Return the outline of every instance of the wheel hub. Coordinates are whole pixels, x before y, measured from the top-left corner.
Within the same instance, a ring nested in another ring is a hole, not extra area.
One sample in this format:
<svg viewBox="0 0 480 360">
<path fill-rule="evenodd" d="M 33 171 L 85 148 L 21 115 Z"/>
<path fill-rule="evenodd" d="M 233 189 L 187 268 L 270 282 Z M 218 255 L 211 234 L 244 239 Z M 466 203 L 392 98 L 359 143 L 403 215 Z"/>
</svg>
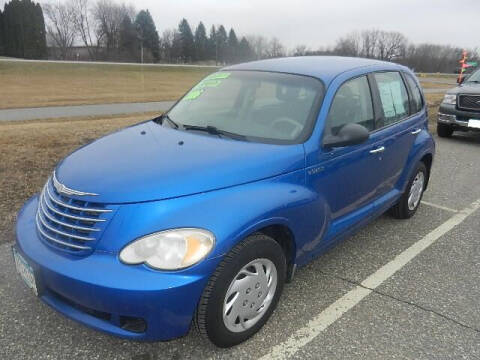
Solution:
<svg viewBox="0 0 480 360">
<path fill-rule="evenodd" d="M 424 187 L 425 179 L 424 173 L 421 171 L 419 171 L 416 176 L 410 188 L 408 200 L 408 207 L 411 211 L 415 209 L 418 205 L 422 195 Z"/>
<path fill-rule="evenodd" d="M 261 319 L 270 305 L 275 294 L 277 283 L 277 271 L 273 262 L 268 259 L 256 259 L 244 266 L 233 279 L 226 293 L 223 308 L 223 320 L 226 327 L 233 332 L 241 332 L 250 328 Z"/>
</svg>

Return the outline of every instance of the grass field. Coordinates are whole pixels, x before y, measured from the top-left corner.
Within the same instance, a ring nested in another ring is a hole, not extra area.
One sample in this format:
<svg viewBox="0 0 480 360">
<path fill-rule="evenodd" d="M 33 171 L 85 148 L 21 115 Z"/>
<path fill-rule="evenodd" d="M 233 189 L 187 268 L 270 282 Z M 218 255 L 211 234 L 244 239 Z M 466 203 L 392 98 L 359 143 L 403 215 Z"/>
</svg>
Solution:
<svg viewBox="0 0 480 360">
<path fill-rule="evenodd" d="M 0 109 L 11 108 L 110 103 L 159 101 L 166 100 L 176 100 L 203 77 L 216 69 L 209 68 L 120 65 L 37 63 L 1 61 L 0 66 Z"/>
</svg>

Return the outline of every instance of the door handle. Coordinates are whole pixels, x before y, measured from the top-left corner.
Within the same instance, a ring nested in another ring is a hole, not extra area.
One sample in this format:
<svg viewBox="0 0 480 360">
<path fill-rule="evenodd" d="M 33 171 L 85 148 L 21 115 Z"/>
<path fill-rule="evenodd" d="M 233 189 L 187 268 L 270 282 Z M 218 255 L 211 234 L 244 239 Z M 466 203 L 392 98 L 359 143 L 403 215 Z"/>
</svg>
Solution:
<svg viewBox="0 0 480 360">
<path fill-rule="evenodd" d="M 380 153 L 385 151 L 385 147 L 383 146 L 380 147 L 372 150 L 370 150 L 370 152 L 371 154 Z"/>
<path fill-rule="evenodd" d="M 413 131 L 410 133 L 413 135 L 415 135 L 421 132 L 421 129 L 417 129 Z"/>
</svg>

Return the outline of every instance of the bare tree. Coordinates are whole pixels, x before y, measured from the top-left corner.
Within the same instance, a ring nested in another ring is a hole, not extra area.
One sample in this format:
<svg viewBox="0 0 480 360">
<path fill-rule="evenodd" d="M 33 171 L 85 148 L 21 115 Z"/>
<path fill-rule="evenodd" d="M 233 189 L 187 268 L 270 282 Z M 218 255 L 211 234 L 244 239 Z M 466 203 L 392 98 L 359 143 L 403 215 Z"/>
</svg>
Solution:
<svg viewBox="0 0 480 360">
<path fill-rule="evenodd" d="M 93 30 L 95 27 L 95 21 L 92 17 L 91 10 L 91 0 L 69 0 L 69 3 L 73 10 L 73 19 L 75 26 L 77 34 L 81 39 L 89 54 L 90 60 L 96 60 L 98 56 L 99 45 L 101 38 L 95 37 L 95 33 Z"/>
<path fill-rule="evenodd" d="M 274 37 L 270 41 L 266 50 L 266 56 L 269 58 L 273 58 L 285 56 L 285 48 L 280 42 L 278 38 Z"/>
<path fill-rule="evenodd" d="M 381 31 L 378 33 L 377 58 L 382 60 L 391 61 L 397 58 L 402 57 L 405 53 L 407 45 L 407 40 L 404 35 L 398 32 L 391 32 Z"/>
<path fill-rule="evenodd" d="M 292 52 L 291 51 L 292 56 L 304 56 L 308 54 L 309 52 L 308 48 L 306 45 L 300 44 L 295 47 Z"/>
<path fill-rule="evenodd" d="M 254 35 L 250 35 L 246 37 L 246 38 L 248 42 L 251 46 L 257 60 L 260 59 L 264 58 L 268 55 L 266 55 L 268 44 L 266 37 Z"/>
<path fill-rule="evenodd" d="M 336 42 L 334 49 L 334 53 L 338 55 L 345 56 L 351 56 L 356 57 L 361 56 L 362 52 L 361 47 L 361 42 L 359 34 L 355 32 L 353 32 L 341 38 Z"/>
<path fill-rule="evenodd" d="M 122 23 L 125 17 L 129 17 L 133 22 L 135 14 L 135 10 L 132 5 L 118 4 L 110 0 L 98 0 L 93 9 L 93 15 L 96 22 L 96 28 L 95 30 L 97 37 L 106 47 L 107 57 L 110 57 L 113 49 L 118 49 L 119 45 L 120 36 L 119 36 Z"/>
<path fill-rule="evenodd" d="M 362 31 L 360 35 L 362 48 L 361 52 L 361 56 L 368 58 L 374 58 L 376 57 L 378 42 L 382 32 L 378 30 L 372 29 L 374 30 L 366 30 Z"/>
<path fill-rule="evenodd" d="M 69 4 L 58 2 L 54 3 L 50 3 L 43 6 L 43 9 L 47 19 L 47 33 L 50 39 L 52 39 L 56 47 L 59 49 L 61 59 L 66 59 L 75 39 L 76 33 L 74 18 L 74 12 L 72 8 Z"/>
</svg>

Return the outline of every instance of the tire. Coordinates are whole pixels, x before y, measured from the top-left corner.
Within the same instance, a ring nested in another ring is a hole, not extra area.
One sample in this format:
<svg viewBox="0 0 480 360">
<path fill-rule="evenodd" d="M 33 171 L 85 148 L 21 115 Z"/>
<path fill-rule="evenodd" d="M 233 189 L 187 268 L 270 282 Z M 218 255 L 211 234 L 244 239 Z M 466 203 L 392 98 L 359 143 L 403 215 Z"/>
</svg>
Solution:
<svg viewBox="0 0 480 360">
<path fill-rule="evenodd" d="M 204 290 L 198 305 L 194 320 L 194 324 L 201 335 L 206 337 L 216 346 L 224 348 L 236 345 L 246 340 L 255 334 L 266 322 L 274 310 L 281 295 L 286 277 L 286 261 L 284 253 L 280 245 L 273 239 L 265 235 L 257 233 L 250 236 L 235 246 L 225 257 L 214 272 Z M 262 310 L 259 315 L 245 321 L 243 326 L 236 314 L 240 313 L 248 318 L 245 312 L 258 313 L 259 303 Z M 263 277 L 266 268 L 270 270 L 269 276 Z M 274 269 L 276 273 L 276 284 L 274 289 Z M 246 272 L 245 266 L 253 263 Z M 244 271 L 240 275 L 240 270 Z"/>
<path fill-rule="evenodd" d="M 444 124 L 437 124 L 437 133 L 439 137 L 447 138 L 452 136 L 453 132 L 453 130 L 452 126 Z"/>
<path fill-rule="evenodd" d="M 407 219 L 413 216 L 417 210 L 422 199 L 428 177 L 428 173 L 425 165 L 423 162 L 419 162 L 407 186 L 405 191 L 398 202 L 390 210 L 390 214 L 394 217 L 398 219 Z M 412 190 L 415 191 L 421 185 L 420 194 L 417 193 L 418 198 L 414 197 L 410 200 L 416 200 L 409 202 L 409 200 Z M 416 182 L 416 188 L 412 189 L 412 188 Z M 421 180 L 421 184 L 417 182 Z"/>
</svg>

